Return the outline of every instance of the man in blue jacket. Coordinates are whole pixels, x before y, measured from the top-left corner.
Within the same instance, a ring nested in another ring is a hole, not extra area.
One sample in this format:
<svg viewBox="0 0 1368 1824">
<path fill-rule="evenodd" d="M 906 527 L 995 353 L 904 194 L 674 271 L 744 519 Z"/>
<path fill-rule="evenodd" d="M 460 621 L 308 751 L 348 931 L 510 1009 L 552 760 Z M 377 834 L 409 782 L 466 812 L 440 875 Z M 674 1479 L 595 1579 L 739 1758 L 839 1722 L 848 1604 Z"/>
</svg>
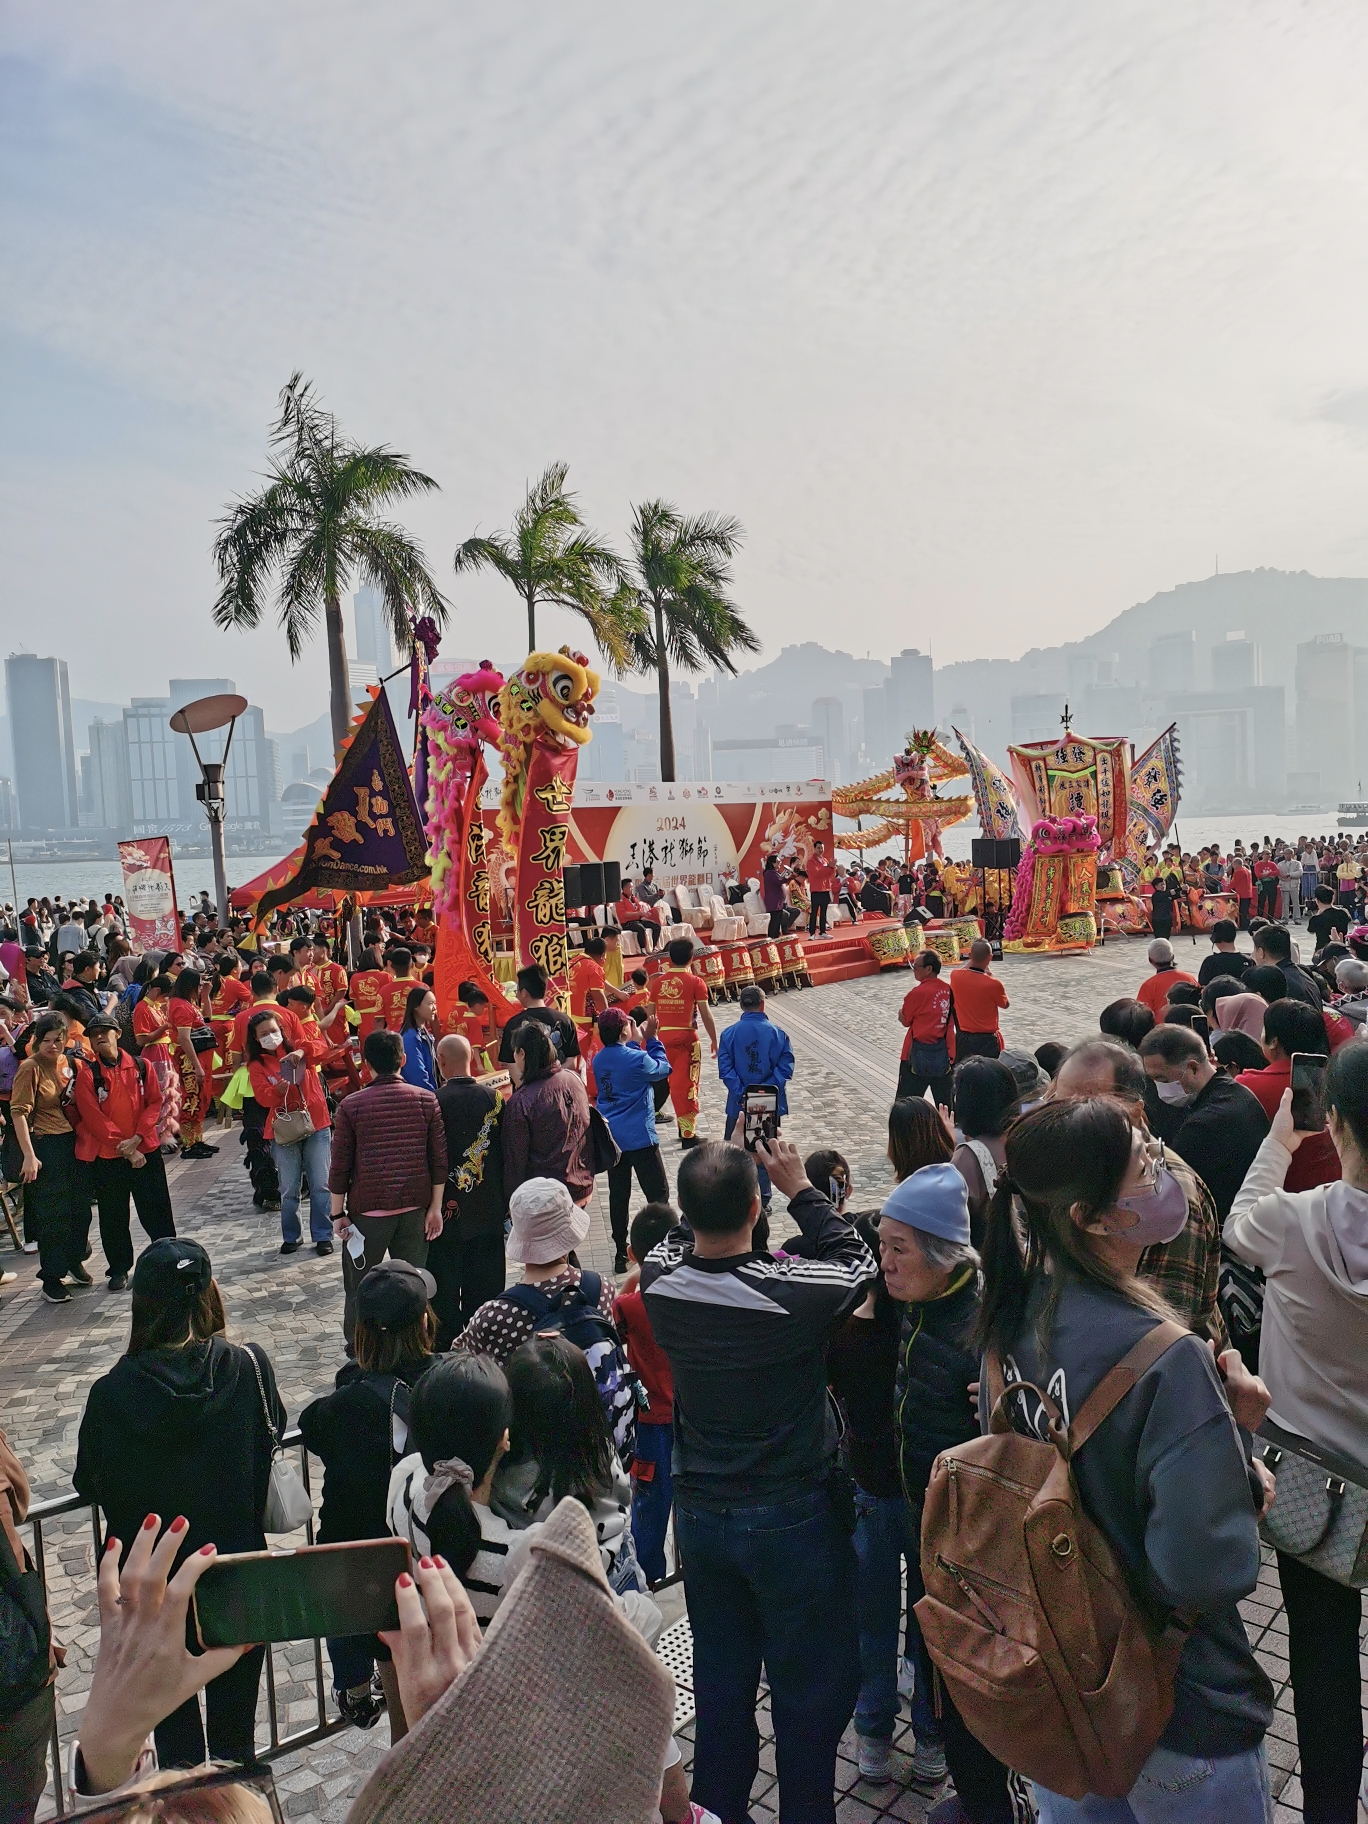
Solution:
<svg viewBox="0 0 1368 1824">
<path fill-rule="evenodd" d="M 721 1035 L 718 1052 L 719 1073 L 728 1090 L 725 1136 L 729 1141 L 741 1120 L 743 1093 L 746 1088 L 773 1085 L 778 1089 L 777 1114 L 781 1118 L 787 1114 L 786 1085 L 793 1075 L 795 1062 L 788 1034 L 770 1021 L 765 1011 L 765 997 L 761 989 L 751 984 L 739 992 L 740 1018 Z M 756 1160 L 763 1214 L 769 1216 L 771 1207 L 771 1186 L 767 1172 Z"/>
<path fill-rule="evenodd" d="M 610 1219 L 615 1248 L 615 1274 L 627 1271 L 628 1218 L 633 1170 L 647 1201 L 669 1201 L 669 1186 L 657 1137 L 653 1089 L 656 1082 L 670 1078 L 670 1060 L 656 1034 L 656 1019 L 650 1015 L 638 1027 L 621 1008 L 606 1009 L 596 1021 L 602 1048 L 593 1058 L 593 1073 L 597 1088 L 596 1103 L 620 1151 L 620 1161 L 608 1172 Z"/>
</svg>

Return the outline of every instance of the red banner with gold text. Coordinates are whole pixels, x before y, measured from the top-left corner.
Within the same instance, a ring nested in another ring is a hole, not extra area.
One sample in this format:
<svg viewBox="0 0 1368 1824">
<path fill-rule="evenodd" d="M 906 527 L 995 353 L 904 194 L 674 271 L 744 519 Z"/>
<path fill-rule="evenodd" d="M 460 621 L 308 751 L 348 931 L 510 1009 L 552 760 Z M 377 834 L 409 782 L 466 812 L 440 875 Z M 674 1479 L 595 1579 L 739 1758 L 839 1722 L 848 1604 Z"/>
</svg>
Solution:
<svg viewBox="0 0 1368 1824">
<path fill-rule="evenodd" d="M 558 990 L 565 986 L 567 956 L 563 870 L 570 825 L 570 814 L 579 749 L 553 747 L 538 740 L 533 747 L 526 788 L 515 876 L 514 912 L 519 967 L 539 963 Z"/>
</svg>

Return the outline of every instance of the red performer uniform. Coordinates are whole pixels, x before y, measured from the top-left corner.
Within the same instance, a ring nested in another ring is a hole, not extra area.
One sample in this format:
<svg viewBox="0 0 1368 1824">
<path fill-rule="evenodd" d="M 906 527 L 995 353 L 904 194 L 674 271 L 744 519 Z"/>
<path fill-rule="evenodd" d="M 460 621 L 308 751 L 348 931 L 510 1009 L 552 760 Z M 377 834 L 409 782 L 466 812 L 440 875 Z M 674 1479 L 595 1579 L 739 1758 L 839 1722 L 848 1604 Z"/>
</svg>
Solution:
<svg viewBox="0 0 1368 1824">
<path fill-rule="evenodd" d="M 385 1026 L 389 1031 L 400 1032 L 403 1027 L 409 993 L 424 985 L 417 976 L 389 977 L 387 984 L 380 989 L 381 1011 Z"/>
<path fill-rule="evenodd" d="M 658 1035 L 671 1064 L 670 1093 L 681 1139 L 692 1138 L 700 1105 L 701 1046 L 696 1029 L 696 1008 L 707 1001 L 707 986 L 689 967 L 678 968 L 670 965 L 655 979 L 651 993 L 659 1028 Z"/>
<path fill-rule="evenodd" d="M 375 1028 L 384 1008 L 383 991 L 393 984 L 389 971 L 359 971 L 350 978 L 350 993 L 353 1006 L 360 1017 L 358 1037 L 362 1044 Z"/>
<path fill-rule="evenodd" d="M 601 1046 L 597 1030 L 597 1017 L 608 1005 L 605 971 L 597 960 L 581 953 L 572 960 L 569 971 L 570 1015 L 580 1033 L 582 1056 L 587 1062 Z M 591 993 L 595 999 L 590 1002 Z"/>
<path fill-rule="evenodd" d="M 338 1001 L 346 998 L 348 990 L 348 979 L 346 969 L 336 961 L 329 960 L 312 965 L 305 973 L 305 981 L 316 989 L 316 1009 L 320 1017 L 326 1016 Z"/>
</svg>

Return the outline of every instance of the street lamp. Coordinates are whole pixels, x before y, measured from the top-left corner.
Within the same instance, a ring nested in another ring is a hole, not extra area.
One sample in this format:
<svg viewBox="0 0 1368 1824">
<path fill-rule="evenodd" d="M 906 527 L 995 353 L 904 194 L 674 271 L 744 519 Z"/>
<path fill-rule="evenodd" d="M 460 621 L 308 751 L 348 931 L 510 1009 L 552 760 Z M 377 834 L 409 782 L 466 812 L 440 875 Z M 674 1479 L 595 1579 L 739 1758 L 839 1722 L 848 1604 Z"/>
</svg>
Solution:
<svg viewBox="0 0 1368 1824">
<path fill-rule="evenodd" d="M 220 924 L 226 924 L 228 912 L 223 825 L 225 813 L 225 778 L 227 761 L 236 719 L 248 708 L 247 699 L 237 694 L 217 694 L 190 702 L 174 712 L 169 719 L 172 730 L 188 737 L 202 776 L 201 783 L 195 787 L 197 799 L 204 805 L 210 828 L 217 912 Z M 200 754 L 194 735 L 210 732 L 226 726 L 228 731 L 221 762 L 206 762 Z"/>
</svg>

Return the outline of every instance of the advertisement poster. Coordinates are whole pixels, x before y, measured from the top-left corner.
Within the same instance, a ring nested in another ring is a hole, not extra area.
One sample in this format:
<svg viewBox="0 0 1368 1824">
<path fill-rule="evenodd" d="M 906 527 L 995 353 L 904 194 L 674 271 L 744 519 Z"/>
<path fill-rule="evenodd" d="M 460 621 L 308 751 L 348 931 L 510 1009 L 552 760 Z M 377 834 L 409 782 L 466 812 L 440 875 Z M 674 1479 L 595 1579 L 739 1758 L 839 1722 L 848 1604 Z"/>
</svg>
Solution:
<svg viewBox="0 0 1368 1824">
<path fill-rule="evenodd" d="M 123 893 L 130 920 L 130 929 L 135 946 L 143 950 L 178 950 L 180 945 L 170 841 L 165 835 L 118 843 L 123 875 Z"/>
</svg>

